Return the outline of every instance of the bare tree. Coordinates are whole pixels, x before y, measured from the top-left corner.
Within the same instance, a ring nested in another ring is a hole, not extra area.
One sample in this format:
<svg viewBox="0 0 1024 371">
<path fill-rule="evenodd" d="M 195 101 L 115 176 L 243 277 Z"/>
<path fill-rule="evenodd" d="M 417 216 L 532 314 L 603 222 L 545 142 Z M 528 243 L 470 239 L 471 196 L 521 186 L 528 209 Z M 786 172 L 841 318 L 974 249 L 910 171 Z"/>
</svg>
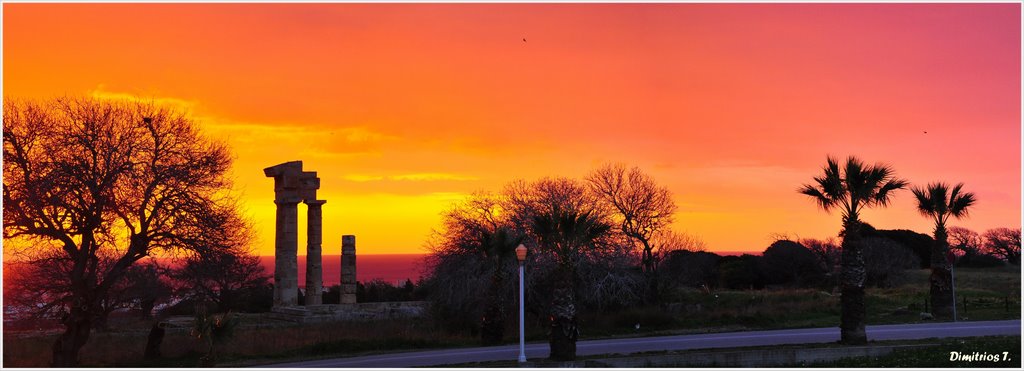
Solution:
<svg viewBox="0 0 1024 371">
<path fill-rule="evenodd" d="M 649 301 L 657 301 L 658 281 L 656 274 L 657 264 L 656 247 L 653 240 L 657 234 L 662 233 L 672 223 L 674 214 L 677 208 L 668 189 L 657 184 L 652 178 L 637 167 L 627 169 L 622 163 L 600 167 L 586 177 L 590 190 L 598 195 L 599 200 L 615 211 L 614 215 L 620 232 L 636 244 L 642 250 L 641 265 L 648 278 L 649 292 Z"/>
<path fill-rule="evenodd" d="M 101 100 L 86 98 L 60 98 L 45 102 L 27 102 L 5 99 L 3 123 L 3 230 L 4 240 L 26 240 L 39 249 L 18 251 L 28 259 L 61 259 L 69 295 L 56 303 L 67 310 L 61 321 L 66 329 L 53 345 L 53 367 L 76 366 L 79 349 L 88 341 L 93 322 L 103 311 L 102 302 L 135 262 L 151 254 L 185 252 L 201 255 L 224 248 L 227 239 L 221 226 L 239 216 L 228 191 L 231 183 L 226 175 L 232 160 L 225 144 L 208 140 L 201 135 L 195 122 L 182 112 L 148 103 Z"/>
<path fill-rule="evenodd" d="M 948 244 L 951 250 L 959 251 L 961 255 L 978 255 L 981 251 L 984 242 L 980 234 L 972 230 L 962 227 L 954 226 L 948 228 Z"/>
<path fill-rule="evenodd" d="M 654 255 L 657 261 L 661 261 L 666 255 L 674 251 L 702 252 L 707 250 L 707 243 L 700 236 L 685 232 L 673 230 L 664 230 L 655 234 L 651 244 L 655 247 Z"/>
<path fill-rule="evenodd" d="M 1021 256 L 1020 252 L 1021 248 L 1021 229 L 999 228 L 995 228 L 989 230 L 984 233 L 985 249 L 990 254 L 997 256 L 1010 263 L 1019 265 Z"/>
<path fill-rule="evenodd" d="M 509 274 L 515 267 L 515 248 L 524 240 L 523 233 L 514 227 L 503 207 L 503 198 L 499 195 L 484 193 L 475 193 L 464 201 L 456 205 L 442 215 L 443 229 L 438 232 L 433 247 L 440 257 L 452 254 L 464 254 L 477 255 L 482 269 L 486 270 L 490 281 L 485 290 L 484 310 L 481 316 L 481 344 L 486 345 L 495 345 L 500 343 L 504 335 L 506 311 L 505 298 L 503 294 Z M 451 293 L 445 290 L 438 292 Z"/>
<path fill-rule="evenodd" d="M 209 308 L 219 312 L 232 311 L 250 311 L 260 306 L 252 301 L 257 298 L 256 292 L 267 287 L 271 281 L 271 277 L 260 263 L 259 258 L 244 245 L 237 245 L 233 248 L 229 248 L 204 254 L 195 254 L 184 259 L 180 266 L 170 270 L 169 274 L 177 283 L 180 298 L 193 300 L 198 303 L 212 303 L 216 308 Z M 237 226 L 225 226 L 225 228 L 237 228 Z M 246 229 L 243 233 L 248 234 Z"/>
<path fill-rule="evenodd" d="M 799 239 L 798 242 L 812 252 L 816 256 L 829 276 L 836 273 L 840 262 L 841 250 L 839 245 L 832 236 L 828 238 L 823 240 L 809 238 L 803 239 Z"/>
</svg>

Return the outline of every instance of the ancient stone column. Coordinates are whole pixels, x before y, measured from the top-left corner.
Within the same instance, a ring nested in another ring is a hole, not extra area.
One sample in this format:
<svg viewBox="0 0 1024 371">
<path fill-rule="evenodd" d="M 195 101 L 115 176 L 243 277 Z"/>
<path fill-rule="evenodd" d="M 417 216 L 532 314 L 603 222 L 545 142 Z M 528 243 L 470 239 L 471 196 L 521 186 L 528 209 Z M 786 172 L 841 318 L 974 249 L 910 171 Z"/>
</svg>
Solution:
<svg viewBox="0 0 1024 371">
<path fill-rule="evenodd" d="M 307 227 L 306 276 L 305 286 L 306 290 L 305 301 L 305 306 L 322 304 L 322 287 L 323 283 L 322 272 L 322 257 L 321 253 L 322 237 L 322 205 L 327 202 L 324 200 L 307 200 Z"/>
<path fill-rule="evenodd" d="M 275 244 L 274 299 L 274 307 L 297 305 L 298 290 L 297 263 L 297 203 L 303 200 L 299 193 L 303 183 L 299 180 L 303 173 L 301 161 L 291 161 L 263 169 L 266 177 L 274 177 L 275 203 L 277 207 L 276 213 Z"/>
<path fill-rule="evenodd" d="M 275 201 L 277 205 L 276 222 L 274 288 L 274 306 L 297 306 L 298 285 L 297 268 L 297 202 Z"/>
<path fill-rule="evenodd" d="M 340 302 L 343 304 L 350 303 L 356 303 L 356 258 L 355 235 L 343 235 L 342 240 L 341 273 L 341 298 Z"/>
</svg>

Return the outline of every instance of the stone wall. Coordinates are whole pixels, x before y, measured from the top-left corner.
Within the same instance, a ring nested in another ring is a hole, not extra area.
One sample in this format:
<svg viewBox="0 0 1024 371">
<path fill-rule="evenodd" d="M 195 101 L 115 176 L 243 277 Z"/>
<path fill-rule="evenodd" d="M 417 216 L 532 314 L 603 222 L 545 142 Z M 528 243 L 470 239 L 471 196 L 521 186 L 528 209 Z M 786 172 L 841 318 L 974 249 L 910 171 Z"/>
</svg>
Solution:
<svg viewBox="0 0 1024 371">
<path fill-rule="evenodd" d="M 293 322 L 306 323 L 339 321 L 360 321 L 402 318 L 411 318 L 424 316 L 427 312 L 427 301 L 408 301 L 404 302 L 382 302 L 314 305 L 301 307 L 278 307 L 272 308 L 273 318 Z"/>
</svg>

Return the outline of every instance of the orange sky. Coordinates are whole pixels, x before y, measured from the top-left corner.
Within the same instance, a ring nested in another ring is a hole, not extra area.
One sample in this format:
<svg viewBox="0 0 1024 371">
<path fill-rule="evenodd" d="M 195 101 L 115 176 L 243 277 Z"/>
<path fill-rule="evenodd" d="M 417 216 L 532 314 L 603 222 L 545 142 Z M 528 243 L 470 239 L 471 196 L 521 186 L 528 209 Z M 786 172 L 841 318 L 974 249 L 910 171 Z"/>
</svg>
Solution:
<svg viewBox="0 0 1024 371">
<path fill-rule="evenodd" d="M 201 120 L 208 134 L 229 141 L 237 156 L 234 172 L 247 209 L 259 229 L 259 252 L 272 255 L 274 226 L 273 181 L 262 174 L 263 167 L 298 159 L 321 176 L 325 254 L 339 254 L 341 234 L 356 234 L 359 254 L 422 253 L 424 241 L 446 207 L 474 190 L 496 190 L 512 179 L 559 175 L 579 177 L 603 162 L 615 161 L 640 166 L 673 191 L 680 210 L 675 227 L 703 237 L 711 250 L 764 250 L 775 233 L 821 238 L 837 234 L 841 216 L 825 214 L 795 189 L 818 174 L 827 154 L 891 163 L 899 175 L 921 185 L 930 181 L 964 182 L 980 199 L 967 221 L 952 223 L 977 230 L 1021 226 L 1021 52 L 1019 4 L 833 4 L 819 5 L 749 4 L 546 4 L 7 4 L 3 4 L 3 95 L 36 98 L 81 94 L 154 98 L 186 107 Z M 880 228 L 906 228 L 930 234 L 929 220 L 916 214 L 910 192 L 902 192 L 889 209 L 867 211 L 862 218 Z M 300 207 L 300 236 L 304 235 L 304 208 Z"/>
</svg>

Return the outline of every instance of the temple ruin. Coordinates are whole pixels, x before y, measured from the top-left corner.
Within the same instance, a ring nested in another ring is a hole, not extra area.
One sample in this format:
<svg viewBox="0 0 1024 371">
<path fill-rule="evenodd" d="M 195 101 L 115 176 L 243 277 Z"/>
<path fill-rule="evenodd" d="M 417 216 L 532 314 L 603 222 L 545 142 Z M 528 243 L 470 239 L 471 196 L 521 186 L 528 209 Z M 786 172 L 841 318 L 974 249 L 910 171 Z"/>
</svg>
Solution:
<svg viewBox="0 0 1024 371">
<path fill-rule="evenodd" d="M 291 161 L 263 169 L 265 176 L 274 178 L 276 213 L 275 246 L 274 295 L 272 313 L 276 319 L 298 322 L 311 322 L 337 320 L 358 320 L 418 316 L 424 313 L 425 307 L 422 302 L 357 303 L 356 258 L 355 235 L 342 235 L 340 284 L 341 288 L 340 304 L 322 304 L 322 294 L 323 288 L 322 239 L 323 224 L 322 207 L 327 200 L 318 200 L 316 193 L 320 186 L 320 179 L 315 171 L 304 171 L 302 161 Z M 298 242 L 298 205 L 301 201 L 307 208 L 307 248 L 304 306 L 298 306 L 298 266 L 297 262 Z"/>
<path fill-rule="evenodd" d="M 274 289 L 274 307 L 293 307 L 298 305 L 298 276 L 297 260 L 298 244 L 297 205 L 301 202 L 307 205 L 307 244 L 306 249 L 305 306 L 313 306 L 322 304 L 321 292 L 323 287 L 322 266 L 322 207 L 326 200 L 318 200 L 316 192 L 320 187 L 320 181 L 316 172 L 303 170 L 301 161 L 291 161 L 263 169 L 265 176 L 274 178 L 276 213 Z M 342 296 L 342 303 L 355 303 L 356 278 L 355 273 L 355 236 L 343 236 L 341 285 L 343 289 Z"/>
</svg>

